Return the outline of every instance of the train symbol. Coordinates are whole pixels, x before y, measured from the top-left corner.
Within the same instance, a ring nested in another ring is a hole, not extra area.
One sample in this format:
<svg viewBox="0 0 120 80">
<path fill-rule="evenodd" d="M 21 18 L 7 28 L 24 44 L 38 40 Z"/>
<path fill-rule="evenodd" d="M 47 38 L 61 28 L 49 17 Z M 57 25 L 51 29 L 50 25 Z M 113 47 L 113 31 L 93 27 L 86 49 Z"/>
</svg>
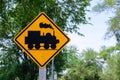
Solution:
<svg viewBox="0 0 120 80">
<path fill-rule="evenodd" d="M 44 49 L 49 49 L 50 46 L 52 50 L 53 49 L 56 49 L 56 44 L 60 42 L 58 41 L 60 40 L 56 39 L 55 32 L 53 29 L 53 36 L 52 34 L 48 32 L 48 34 L 47 32 L 45 36 L 44 33 L 41 37 L 41 32 L 39 31 L 28 31 L 28 35 L 29 36 L 25 37 L 25 44 L 28 44 L 28 49 L 32 50 L 33 48 L 34 46 L 36 50 L 37 48 L 37 50 L 41 48 L 39 47 L 43 47 L 39 44 L 44 44 Z M 48 24 L 46 24 L 40 23 L 40 28 L 51 28 L 52 29 L 50 25 Z"/>
</svg>

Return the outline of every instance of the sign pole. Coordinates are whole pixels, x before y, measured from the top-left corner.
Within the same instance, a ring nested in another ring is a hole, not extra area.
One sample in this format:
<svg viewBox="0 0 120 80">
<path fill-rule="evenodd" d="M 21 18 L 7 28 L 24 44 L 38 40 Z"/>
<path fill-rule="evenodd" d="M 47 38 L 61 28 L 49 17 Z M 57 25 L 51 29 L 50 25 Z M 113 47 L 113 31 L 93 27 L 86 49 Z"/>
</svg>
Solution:
<svg viewBox="0 0 120 80">
<path fill-rule="evenodd" d="M 42 68 L 44 69 L 39 68 L 39 80 L 46 80 L 46 67 Z"/>
<path fill-rule="evenodd" d="M 53 80 L 54 80 L 54 59 L 53 57 L 52 64 L 52 77 L 51 75 L 52 79 Z"/>
</svg>

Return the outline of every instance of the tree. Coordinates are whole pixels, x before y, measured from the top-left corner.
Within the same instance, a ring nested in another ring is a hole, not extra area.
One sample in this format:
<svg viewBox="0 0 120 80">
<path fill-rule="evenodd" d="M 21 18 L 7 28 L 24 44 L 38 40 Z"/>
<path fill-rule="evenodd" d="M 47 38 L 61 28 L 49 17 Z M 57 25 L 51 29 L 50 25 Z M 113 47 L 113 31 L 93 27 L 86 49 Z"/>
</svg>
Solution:
<svg viewBox="0 0 120 80">
<path fill-rule="evenodd" d="M 36 80 L 38 75 L 38 68 L 26 55 L 20 48 L 16 46 L 16 45 L 13 41 L 13 39 L 17 33 L 25 27 L 38 13 L 43 11 L 44 12 L 52 19 L 53 19 L 58 26 L 60 26 L 61 29 L 67 32 L 74 32 L 78 34 L 80 34 L 78 30 L 79 26 L 78 26 L 80 23 L 85 24 L 87 23 L 86 16 L 85 18 L 86 12 L 86 7 L 89 6 L 89 1 L 87 0 L 63 0 L 65 1 L 57 0 L 16 0 L 1 0 L 0 3 L 0 45 L 1 49 L 0 60 L 0 79 L 3 80 L 14 80 L 16 77 L 16 79 L 25 80 Z M 61 58 L 65 63 L 66 54 L 65 54 L 61 54 L 64 53 L 64 49 L 59 56 L 60 56 L 55 59 L 57 63 L 60 59 Z M 57 71 L 61 71 L 63 66 L 60 65 L 58 70 L 56 67 Z M 62 58 L 61 55 L 63 56 Z"/>
<path fill-rule="evenodd" d="M 101 78 L 104 80 L 109 80 L 107 79 L 114 80 L 118 80 L 120 79 L 119 74 L 120 76 L 120 70 L 119 72 L 120 68 L 119 61 L 120 54 L 119 56 L 120 44 L 120 23 L 119 25 L 120 19 L 119 20 L 120 16 L 120 1 L 118 0 L 103 0 L 102 2 L 98 4 L 94 7 L 94 11 L 98 12 L 102 12 L 107 10 L 108 12 L 108 10 L 114 12 L 114 16 L 109 19 L 109 25 L 108 32 L 105 34 L 107 34 L 106 36 L 108 37 L 115 36 L 116 38 L 117 43 L 116 46 L 111 47 L 103 49 L 100 54 L 104 60 L 105 62 L 105 64 L 107 64 L 105 71 L 106 72 L 102 75 L 106 75 Z"/>
<path fill-rule="evenodd" d="M 116 46 L 118 45 L 107 48 L 104 48 L 101 50 L 99 55 L 100 59 L 104 60 L 103 61 L 103 65 L 104 65 L 103 69 L 104 71 L 101 75 L 101 79 L 104 80 L 109 80 L 107 79 L 114 80 L 119 80 L 120 79 L 119 74 L 120 76 L 120 64 L 118 63 L 120 63 L 119 59 L 120 55 L 119 52 L 120 46 Z"/>
<path fill-rule="evenodd" d="M 102 72 L 102 68 L 98 59 L 97 58 L 98 53 L 91 49 L 86 49 L 88 50 L 85 50 L 79 54 L 84 54 L 82 56 L 78 58 L 77 56 L 78 60 L 78 62 L 73 66 L 70 68 L 69 68 L 67 73 L 65 73 L 67 74 L 63 76 L 61 80 L 100 80 L 100 73 Z"/>
<path fill-rule="evenodd" d="M 115 36 L 117 41 L 119 42 L 120 40 L 120 32 L 119 34 L 120 30 L 120 23 L 119 25 L 120 19 L 119 20 L 120 16 L 120 4 L 119 6 L 120 2 L 119 0 L 102 0 L 100 4 L 99 2 L 96 6 L 94 6 L 93 10 L 97 12 L 103 12 L 104 11 L 113 12 L 116 14 L 114 16 L 110 18 L 108 22 L 109 22 L 109 26 L 108 31 L 106 34 L 106 38 L 107 36 L 108 38 L 114 35 Z"/>
</svg>

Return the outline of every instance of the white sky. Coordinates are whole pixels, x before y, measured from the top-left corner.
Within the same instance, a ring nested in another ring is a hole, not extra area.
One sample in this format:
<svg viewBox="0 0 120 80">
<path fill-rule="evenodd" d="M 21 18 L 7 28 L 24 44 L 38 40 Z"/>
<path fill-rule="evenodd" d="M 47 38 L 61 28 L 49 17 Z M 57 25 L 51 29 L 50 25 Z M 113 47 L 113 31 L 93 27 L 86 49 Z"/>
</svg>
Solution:
<svg viewBox="0 0 120 80">
<path fill-rule="evenodd" d="M 69 36 L 71 40 L 69 44 L 70 45 L 76 46 L 79 51 L 82 51 L 83 49 L 90 48 L 95 49 L 93 50 L 98 51 L 100 50 L 102 46 L 106 46 L 107 47 L 112 46 L 116 44 L 115 38 L 113 37 L 108 40 L 106 40 L 104 39 L 105 35 L 106 32 L 109 25 L 108 26 L 107 22 L 109 19 L 109 18 L 114 14 L 105 12 L 99 13 L 99 14 L 91 11 L 87 13 L 87 16 L 91 17 L 90 23 L 94 24 L 92 25 L 86 25 L 80 26 L 80 30 L 79 30 L 83 35 L 84 33 L 85 37 L 79 36 L 76 34 L 70 34 Z M 91 2 L 91 6 L 90 8 L 95 5 L 97 1 L 100 1 L 98 0 L 94 0 Z"/>
</svg>

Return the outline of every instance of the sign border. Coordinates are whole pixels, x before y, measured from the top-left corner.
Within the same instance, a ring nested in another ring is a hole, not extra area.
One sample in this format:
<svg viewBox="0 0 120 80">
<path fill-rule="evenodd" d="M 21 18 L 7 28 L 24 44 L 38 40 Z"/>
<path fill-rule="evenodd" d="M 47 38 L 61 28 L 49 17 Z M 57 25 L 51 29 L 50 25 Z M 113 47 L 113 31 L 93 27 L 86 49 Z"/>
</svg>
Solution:
<svg viewBox="0 0 120 80">
<path fill-rule="evenodd" d="M 25 50 L 28 54 L 29 57 L 32 58 L 33 62 L 34 60 L 36 64 L 37 62 L 38 66 L 40 66 L 42 68 L 44 68 L 52 59 L 53 58 L 57 55 L 57 53 L 61 51 L 64 47 L 70 40 L 71 39 L 67 36 L 65 34 L 53 21 L 54 20 L 52 20 L 43 12 L 41 12 L 36 18 L 35 16 L 35 20 L 34 18 L 22 31 L 19 32 L 21 33 L 17 33 L 19 34 L 14 38 L 14 41 L 17 45 L 18 43 L 18 46 Z M 44 15 L 56 28 L 67 38 L 67 42 L 64 43 L 54 54 L 55 55 L 52 55 L 43 65 L 39 64 L 41 63 L 35 59 L 31 54 L 31 53 L 28 52 L 17 40 L 18 37 L 26 30 L 38 19 L 41 15 Z"/>
</svg>

